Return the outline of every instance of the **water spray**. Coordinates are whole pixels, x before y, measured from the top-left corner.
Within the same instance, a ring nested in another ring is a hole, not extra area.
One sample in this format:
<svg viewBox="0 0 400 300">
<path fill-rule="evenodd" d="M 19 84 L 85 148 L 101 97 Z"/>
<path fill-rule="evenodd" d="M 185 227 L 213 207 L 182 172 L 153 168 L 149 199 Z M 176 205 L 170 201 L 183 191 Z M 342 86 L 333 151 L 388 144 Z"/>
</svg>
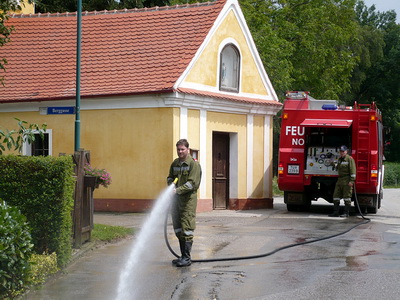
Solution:
<svg viewBox="0 0 400 300">
<path fill-rule="evenodd" d="M 151 255 L 153 251 L 160 248 L 155 246 L 157 239 L 152 238 L 157 232 L 162 225 L 164 215 L 168 215 L 168 211 L 174 194 L 174 190 L 178 179 L 175 179 L 173 184 L 167 187 L 160 195 L 157 199 L 150 213 L 147 217 L 140 231 L 133 241 L 132 248 L 123 269 L 120 274 L 116 300 L 137 299 L 141 298 L 138 294 L 140 292 L 140 281 L 144 279 L 141 275 L 141 270 L 146 267 L 146 262 L 151 261 L 147 256 Z M 136 285 L 134 289 L 127 287 L 132 285 L 133 282 Z"/>
</svg>

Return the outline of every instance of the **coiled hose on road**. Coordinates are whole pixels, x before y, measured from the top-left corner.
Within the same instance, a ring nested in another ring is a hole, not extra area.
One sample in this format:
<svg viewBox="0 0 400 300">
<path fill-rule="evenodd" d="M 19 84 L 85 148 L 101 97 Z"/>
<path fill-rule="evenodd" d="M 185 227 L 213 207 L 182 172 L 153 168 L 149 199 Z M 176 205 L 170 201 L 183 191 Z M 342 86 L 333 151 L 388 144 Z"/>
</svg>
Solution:
<svg viewBox="0 0 400 300">
<path fill-rule="evenodd" d="M 291 244 L 281 247 L 269 252 L 256 255 L 245 256 L 233 257 L 213 258 L 207 259 L 192 259 L 192 262 L 210 262 L 227 261 L 242 260 L 253 259 L 270 256 L 282 250 L 294 247 L 317 242 L 333 238 L 344 234 L 348 232 L 361 225 L 369 223 L 371 219 L 365 217 L 362 213 L 358 201 L 357 196 L 354 185 L 355 200 L 356 206 L 360 215 L 364 221 L 360 222 L 341 232 L 327 236 L 307 241 L 296 243 Z M 169 208 L 165 217 L 164 230 L 164 238 L 167 246 L 169 250 L 176 258 L 180 257 L 172 248 L 168 240 L 167 231 L 167 225 Z"/>
</svg>

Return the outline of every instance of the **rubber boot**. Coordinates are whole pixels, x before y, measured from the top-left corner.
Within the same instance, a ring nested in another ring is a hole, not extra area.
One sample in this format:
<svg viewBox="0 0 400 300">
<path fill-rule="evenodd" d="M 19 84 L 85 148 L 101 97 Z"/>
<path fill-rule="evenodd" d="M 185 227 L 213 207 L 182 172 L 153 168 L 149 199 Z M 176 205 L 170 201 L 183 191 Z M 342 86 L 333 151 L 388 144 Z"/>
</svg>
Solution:
<svg viewBox="0 0 400 300">
<path fill-rule="evenodd" d="M 181 260 L 184 252 L 185 242 L 186 241 L 179 240 L 180 249 L 181 255 L 179 258 L 172 260 L 172 264 L 175 265 Z"/>
<path fill-rule="evenodd" d="M 349 217 L 350 205 L 348 205 L 346 204 L 344 209 L 344 213 L 341 215 L 340 216 L 340 217 L 347 218 Z"/>
<path fill-rule="evenodd" d="M 334 209 L 333 213 L 328 215 L 330 217 L 339 217 L 339 210 L 340 202 L 334 202 Z"/>
<path fill-rule="evenodd" d="M 191 255 L 192 241 L 186 241 L 184 245 L 184 252 L 183 252 L 181 260 L 176 263 L 176 266 L 179 267 L 183 267 L 190 266 L 191 264 Z"/>
</svg>

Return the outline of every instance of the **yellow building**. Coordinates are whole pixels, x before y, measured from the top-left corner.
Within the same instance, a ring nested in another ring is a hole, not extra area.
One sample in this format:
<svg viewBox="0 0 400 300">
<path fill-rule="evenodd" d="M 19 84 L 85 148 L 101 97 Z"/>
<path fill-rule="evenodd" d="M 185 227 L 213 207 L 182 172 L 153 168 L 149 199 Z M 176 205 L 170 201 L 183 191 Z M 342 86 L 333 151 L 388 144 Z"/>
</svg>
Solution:
<svg viewBox="0 0 400 300">
<path fill-rule="evenodd" d="M 95 13 L 84 13 L 82 21 L 81 118 L 80 147 L 91 151 L 91 166 L 108 169 L 112 176 L 112 183 L 108 189 L 101 187 L 95 191 L 95 210 L 143 212 L 165 187 L 170 164 L 176 156 L 175 143 L 179 138 L 187 138 L 194 156 L 198 158 L 203 170 L 202 183 L 199 190 L 198 212 L 216 209 L 247 209 L 272 207 L 272 118 L 280 110 L 281 106 L 265 71 L 237 0 L 220 0 L 199 4 Z M 33 123 L 48 123 L 45 145 L 24 145 L 25 155 L 71 153 L 74 149 L 75 114 L 52 114 L 51 107 L 75 107 L 76 33 L 76 13 L 10 18 L 9 23 L 17 29 L 11 36 L 12 42 L 0 48 L 0 57 L 6 57 L 7 61 L 4 85 L 0 97 L 0 126 L 11 129 L 15 126 L 14 117 Z"/>
</svg>

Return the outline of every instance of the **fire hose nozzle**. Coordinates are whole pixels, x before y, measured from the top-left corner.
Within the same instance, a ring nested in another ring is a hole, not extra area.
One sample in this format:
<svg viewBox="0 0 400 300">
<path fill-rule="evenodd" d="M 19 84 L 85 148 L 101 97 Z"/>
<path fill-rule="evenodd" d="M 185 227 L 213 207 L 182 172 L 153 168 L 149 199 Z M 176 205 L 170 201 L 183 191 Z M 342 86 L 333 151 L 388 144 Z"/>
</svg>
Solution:
<svg viewBox="0 0 400 300">
<path fill-rule="evenodd" d="M 173 182 L 175 185 L 177 184 L 178 180 L 178 178 L 175 178 Z"/>
</svg>

